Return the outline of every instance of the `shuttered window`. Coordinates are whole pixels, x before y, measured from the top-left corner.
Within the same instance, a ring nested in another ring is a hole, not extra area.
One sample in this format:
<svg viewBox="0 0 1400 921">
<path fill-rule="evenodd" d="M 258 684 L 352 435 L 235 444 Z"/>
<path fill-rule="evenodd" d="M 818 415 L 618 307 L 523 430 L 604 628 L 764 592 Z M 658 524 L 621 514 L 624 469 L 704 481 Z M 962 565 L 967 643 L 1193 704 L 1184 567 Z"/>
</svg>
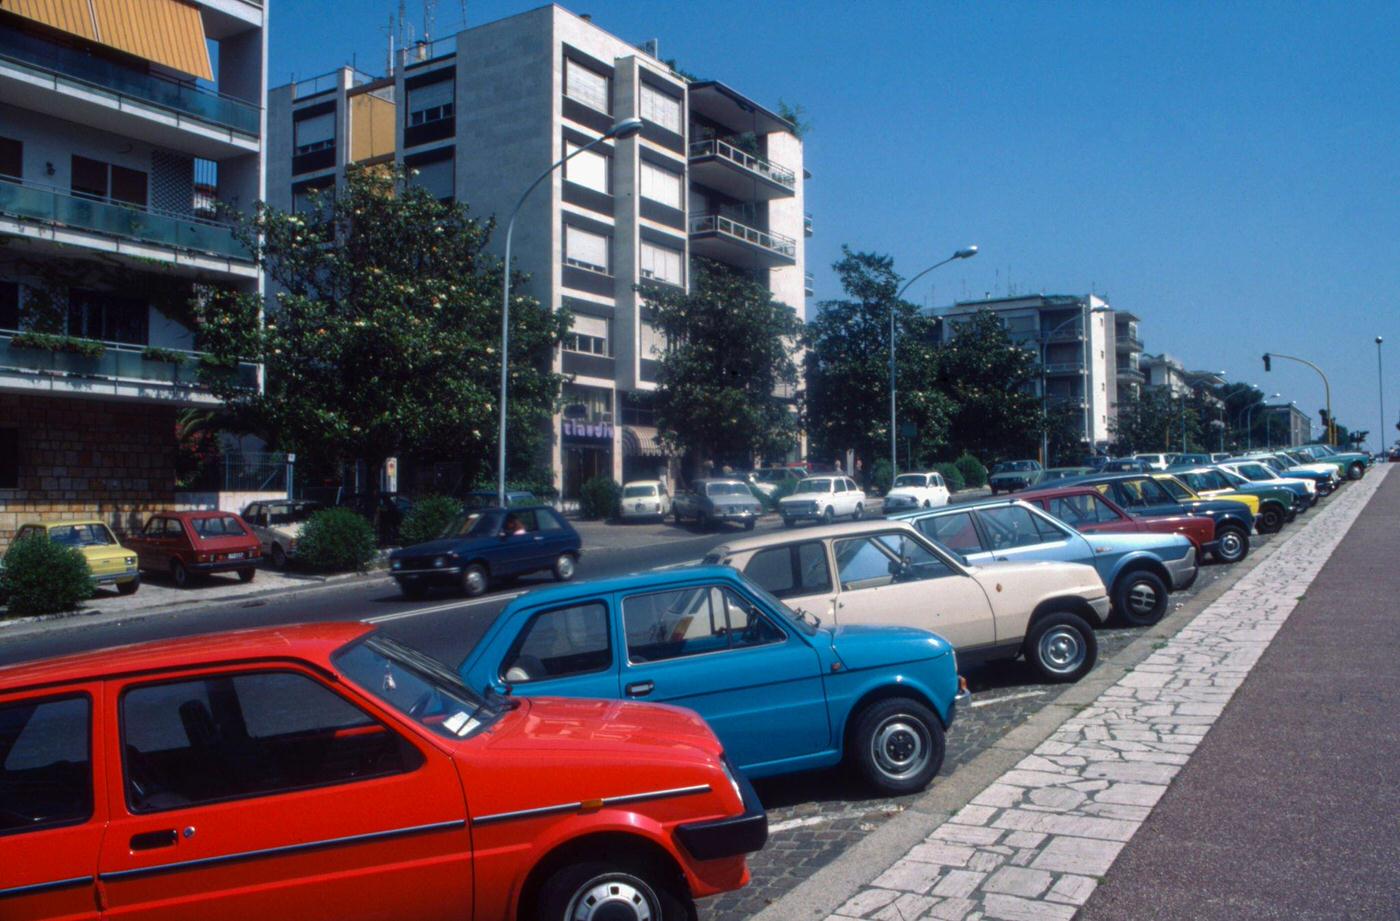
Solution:
<svg viewBox="0 0 1400 921">
<path fill-rule="evenodd" d="M 644 83 L 641 87 L 640 104 L 640 113 L 643 118 L 677 134 L 682 134 L 681 101 Z"/>
<path fill-rule="evenodd" d="M 609 78 L 593 71 L 571 59 L 565 59 L 565 95 L 585 105 L 603 112 L 610 112 L 609 93 Z"/>
<path fill-rule="evenodd" d="M 642 242 L 640 248 L 640 270 L 642 278 L 662 281 L 676 285 L 684 285 L 684 278 L 682 269 L 683 254 L 678 250 L 645 242 Z"/>
<path fill-rule="evenodd" d="M 571 157 L 565 164 L 565 176 L 568 180 L 605 194 L 610 193 L 609 178 L 610 157 L 589 149 Z M 566 155 L 572 154 L 580 149 L 581 145 L 566 141 L 565 146 Z"/>
<path fill-rule="evenodd" d="M 565 225 L 565 256 L 568 264 L 605 273 L 610 272 L 609 237 L 587 231 L 572 225 Z"/>
<path fill-rule="evenodd" d="M 677 209 L 682 208 L 682 180 L 679 174 L 647 162 L 640 163 L 641 194 L 646 198 Z"/>
</svg>

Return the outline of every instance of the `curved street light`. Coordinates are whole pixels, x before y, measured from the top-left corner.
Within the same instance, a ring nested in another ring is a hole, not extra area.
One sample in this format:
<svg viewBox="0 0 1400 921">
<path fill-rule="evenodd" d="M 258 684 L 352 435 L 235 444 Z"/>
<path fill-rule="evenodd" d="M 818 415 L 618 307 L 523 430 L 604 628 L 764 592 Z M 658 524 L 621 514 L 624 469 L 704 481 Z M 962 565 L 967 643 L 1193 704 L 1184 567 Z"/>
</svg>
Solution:
<svg viewBox="0 0 1400 921">
<path fill-rule="evenodd" d="M 620 120 L 600 137 L 568 154 L 543 171 L 523 192 L 511 213 L 506 229 L 503 280 L 501 351 L 500 403 L 498 454 L 498 501 L 501 507 L 506 506 L 507 413 L 509 362 L 508 358 L 511 274 L 511 252 L 514 223 L 520 209 L 531 192 L 557 169 L 570 159 L 609 139 L 622 139 L 636 136 L 642 129 L 642 119 L 633 117 Z"/>
<path fill-rule="evenodd" d="M 1281 397 L 1281 393 L 1275 392 L 1268 397 L 1262 398 L 1257 402 L 1252 404 L 1247 408 L 1246 414 L 1247 449 L 1252 451 L 1252 413 L 1259 405 L 1265 405 L 1264 401 L 1268 399 L 1275 399 Z"/>
</svg>

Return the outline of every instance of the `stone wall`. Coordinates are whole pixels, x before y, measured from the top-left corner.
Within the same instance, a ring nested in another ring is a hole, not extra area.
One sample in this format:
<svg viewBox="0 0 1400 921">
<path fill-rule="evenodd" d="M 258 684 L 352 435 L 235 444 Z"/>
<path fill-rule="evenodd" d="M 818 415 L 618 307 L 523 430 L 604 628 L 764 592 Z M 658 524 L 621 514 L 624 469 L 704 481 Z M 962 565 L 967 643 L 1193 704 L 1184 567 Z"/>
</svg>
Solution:
<svg viewBox="0 0 1400 921">
<path fill-rule="evenodd" d="M 176 408 L 151 404 L 1 393 L 0 398 L 0 425 L 19 429 L 19 489 L 0 491 L 0 553 L 6 548 L 18 526 L 25 520 L 101 517 L 120 534 L 141 528 L 148 512 L 172 507 L 175 498 Z"/>
</svg>

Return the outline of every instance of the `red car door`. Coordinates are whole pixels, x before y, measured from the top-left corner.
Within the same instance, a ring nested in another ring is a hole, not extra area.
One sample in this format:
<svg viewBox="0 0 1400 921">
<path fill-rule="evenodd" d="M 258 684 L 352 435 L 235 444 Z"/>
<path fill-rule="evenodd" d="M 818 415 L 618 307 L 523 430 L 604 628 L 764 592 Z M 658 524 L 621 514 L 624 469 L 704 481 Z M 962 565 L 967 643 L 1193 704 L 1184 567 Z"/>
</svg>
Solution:
<svg viewBox="0 0 1400 921">
<path fill-rule="evenodd" d="M 177 921 L 413 919 L 460 919 L 471 916 L 472 876 L 470 841 L 461 784 L 452 758 L 360 698 L 349 696 L 298 666 L 277 664 L 210 670 L 111 683 L 104 706 L 121 733 L 112 735 L 109 805 L 112 817 L 98 867 L 108 918 Z"/>
<path fill-rule="evenodd" d="M 54 688 L 20 694 L 0 694 L 0 917 L 9 921 L 98 919 L 94 874 L 106 819 L 103 759 L 100 683 Z"/>
<path fill-rule="evenodd" d="M 145 527 L 140 533 L 127 539 L 126 544 L 137 552 L 139 569 L 152 572 L 163 571 L 167 565 L 161 553 L 161 543 L 164 538 L 165 520 L 162 516 L 152 516 L 147 522 Z"/>
<path fill-rule="evenodd" d="M 1098 494 L 1087 492 L 1039 500 L 1041 505 L 1052 515 L 1084 533 L 1135 533 L 1141 530 L 1137 521 L 1112 505 Z"/>
</svg>

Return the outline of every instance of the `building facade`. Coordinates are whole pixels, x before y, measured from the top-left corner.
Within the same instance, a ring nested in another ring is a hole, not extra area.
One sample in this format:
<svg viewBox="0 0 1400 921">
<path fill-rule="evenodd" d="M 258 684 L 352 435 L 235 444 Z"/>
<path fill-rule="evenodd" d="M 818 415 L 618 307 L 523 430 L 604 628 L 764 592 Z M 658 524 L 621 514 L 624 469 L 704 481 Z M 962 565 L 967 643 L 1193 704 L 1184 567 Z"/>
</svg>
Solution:
<svg viewBox="0 0 1400 921">
<path fill-rule="evenodd" d="M 1131 312 L 1119 310 L 1114 315 L 1117 403 L 1121 405 L 1137 399 L 1147 379 L 1142 367 L 1143 343 L 1140 337 L 1140 318 Z"/>
<path fill-rule="evenodd" d="M 117 0 L 99 4 L 8 0 L 0 6 L 0 549 L 24 518 L 100 515 L 120 530 L 134 528 L 148 509 L 166 507 L 174 500 L 177 414 L 184 409 L 218 406 L 208 387 L 209 374 L 233 374 L 248 388 L 260 385 L 256 365 L 223 370 L 202 365 L 189 305 L 204 286 L 260 291 L 261 274 L 219 208 L 249 208 L 262 197 L 267 0 Z"/>
<path fill-rule="evenodd" d="M 608 141 L 570 160 L 526 198 L 517 217 L 512 245 L 515 267 L 529 275 L 527 292 L 554 309 L 567 307 L 576 319 L 554 367 L 567 377 L 562 411 L 554 421 L 550 465 L 566 499 L 595 474 L 624 479 L 654 475 L 668 467 L 651 408 L 663 340 L 650 321 L 640 285 L 687 290 L 697 256 L 719 261 L 762 281 L 780 302 L 799 310 L 810 289 L 804 266 L 804 150 L 792 124 L 722 82 L 689 80 L 658 59 L 654 42 L 645 50 L 558 6 L 547 6 L 400 50 L 392 76 L 374 79 L 348 71 L 279 88 L 269 94 L 269 202 L 293 209 L 310 190 L 341 183 L 347 165 L 392 158 L 439 198 L 463 200 L 478 215 L 506 220 L 521 193 L 556 160 L 597 139 L 623 118 L 641 118 L 640 135 Z M 392 118 L 392 148 L 382 120 Z"/>
<path fill-rule="evenodd" d="M 1109 445 L 1118 403 L 1117 336 L 1114 312 L 1105 299 L 1089 294 L 1072 296 L 1054 295 L 1019 296 L 958 302 L 942 313 L 941 335 L 946 343 L 956 335 L 960 324 L 982 309 L 996 314 L 1014 343 L 1035 352 L 1041 372 L 1034 391 L 1043 398 L 1047 407 L 1067 406 L 1074 410 L 1079 422 L 1079 436 L 1087 451 Z"/>
<path fill-rule="evenodd" d="M 1269 447 L 1294 447 L 1308 443 L 1312 440 L 1311 417 L 1291 404 L 1280 406 L 1266 406 L 1265 440 Z"/>
</svg>

